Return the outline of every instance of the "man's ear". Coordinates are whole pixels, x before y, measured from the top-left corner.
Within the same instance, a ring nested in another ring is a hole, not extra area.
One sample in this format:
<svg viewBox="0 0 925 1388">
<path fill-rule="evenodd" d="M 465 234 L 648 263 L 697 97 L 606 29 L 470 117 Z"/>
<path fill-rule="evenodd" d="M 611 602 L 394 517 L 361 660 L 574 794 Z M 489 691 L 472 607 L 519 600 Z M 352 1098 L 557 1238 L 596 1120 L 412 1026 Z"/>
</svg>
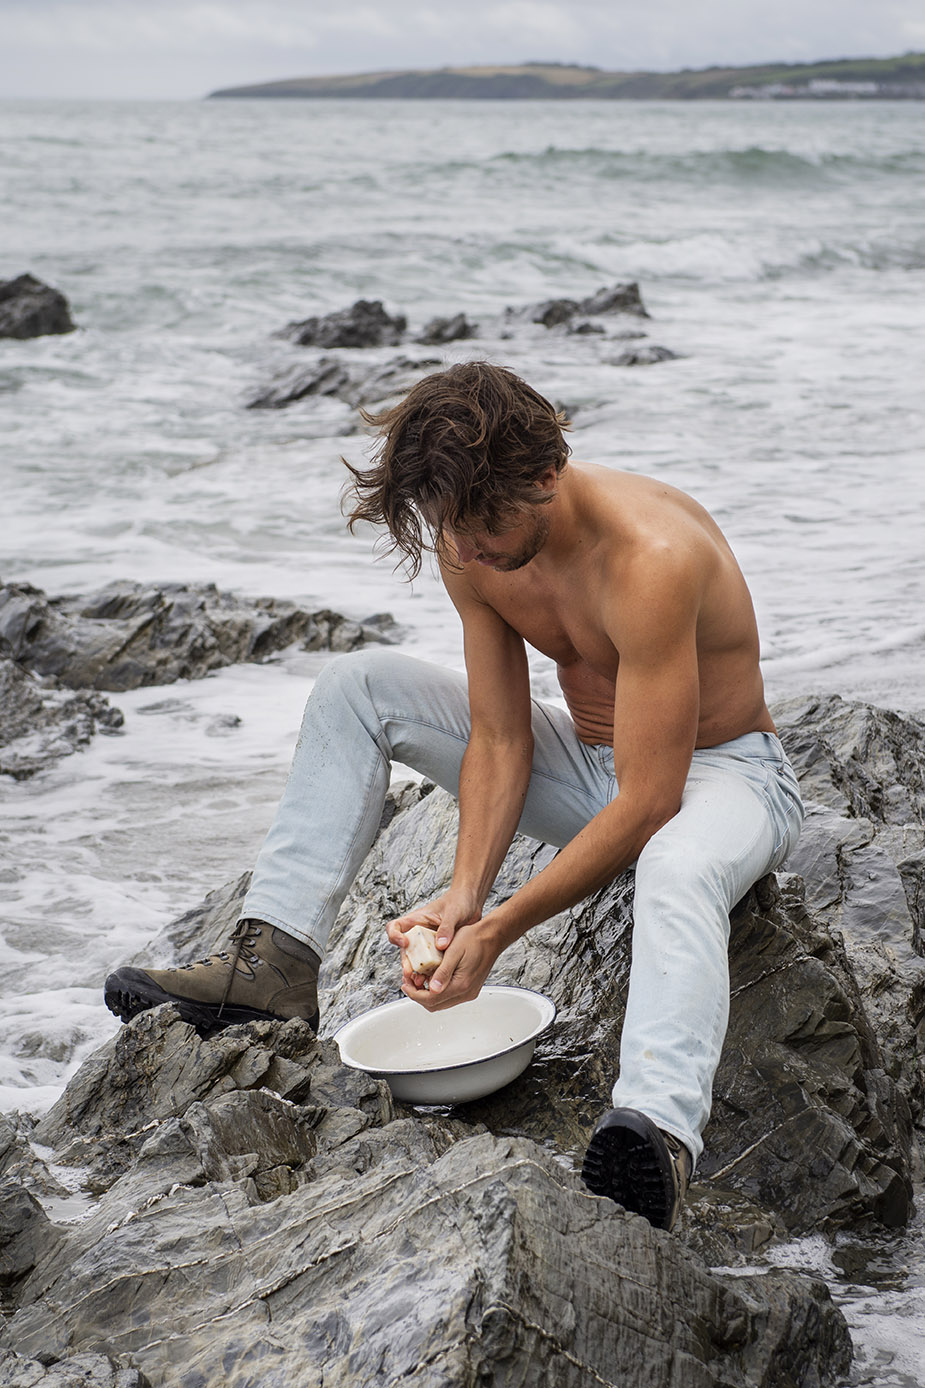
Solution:
<svg viewBox="0 0 925 1388">
<path fill-rule="evenodd" d="M 554 492 L 559 482 L 560 474 L 552 463 L 538 478 L 534 479 L 533 485 L 545 492 Z"/>
</svg>

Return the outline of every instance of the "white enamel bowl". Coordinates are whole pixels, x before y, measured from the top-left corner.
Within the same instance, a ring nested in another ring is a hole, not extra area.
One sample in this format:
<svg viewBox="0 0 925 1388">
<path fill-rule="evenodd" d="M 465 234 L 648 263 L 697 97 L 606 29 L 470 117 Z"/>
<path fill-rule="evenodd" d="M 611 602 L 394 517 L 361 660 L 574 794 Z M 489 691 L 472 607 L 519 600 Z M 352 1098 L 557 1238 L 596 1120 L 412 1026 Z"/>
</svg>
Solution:
<svg viewBox="0 0 925 1388">
<path fill-rule="evenodd" d="M 555 1019 L 556 1007 L 549 998 L 530 990 L 499 985 L 483 987 L 477 999 L 433 1014 L 407 997 L 376 1007 L 345 1024 L 335 1034 L 343 1063 L 386 1080 L 396 1100 L 419 1105 L 457 1104 L 480 1098 L 506 1085 L 524 1070 L 532 1058 L 537 1039 Z"/>
</svg>

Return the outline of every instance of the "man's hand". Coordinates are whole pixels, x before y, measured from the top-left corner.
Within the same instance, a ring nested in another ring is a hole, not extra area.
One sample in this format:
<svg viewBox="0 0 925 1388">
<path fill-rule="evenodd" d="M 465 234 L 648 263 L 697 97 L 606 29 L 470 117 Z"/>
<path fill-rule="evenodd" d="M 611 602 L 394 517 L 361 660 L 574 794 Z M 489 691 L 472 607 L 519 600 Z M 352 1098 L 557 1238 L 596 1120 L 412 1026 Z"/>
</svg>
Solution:
<svg viewBox="0 0 925 1388">
<path fill-rule="evenodd" d="M 415 925 L 423 925 L 436 931 L 436 947 L 442 951 L 448 948 L 453 941 L 457 930 L 479 920 L 481 914 L 479 906 L 471 896 L 451 890 L 442 896 L 390 922 L 387 927 L 389 941 L 404 951 L 407 945 L 406 931 Z M 408 966 L 404 952 L 402 958 L 404 983 L 411 982 L 415 991 L 420 992 L 425 981 L 425 975 L 414 974 Z"/>
<path fill-rule="evenodd" d="M 490 918 L 486 917 L 459 928 L 446 950 L 443 962 L 430 978 L 427 990 L 422 986 L 425 981 L 418 976 L 405 973 L 401 991 L 430 1011 L 442 1010 L 475 999 L 501 951 L 500 942 L 490 926 Z"/>
</svg>

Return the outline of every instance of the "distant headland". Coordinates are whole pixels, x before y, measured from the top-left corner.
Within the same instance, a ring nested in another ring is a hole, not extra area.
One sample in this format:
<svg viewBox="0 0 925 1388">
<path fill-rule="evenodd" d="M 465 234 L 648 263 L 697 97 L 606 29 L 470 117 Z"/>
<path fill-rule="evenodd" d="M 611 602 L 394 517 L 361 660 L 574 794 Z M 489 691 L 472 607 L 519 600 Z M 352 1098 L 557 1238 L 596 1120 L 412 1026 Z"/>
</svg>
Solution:
<svg viewBox="0 0 925 1388">
<path fill-rule="evenodd" d="M 447 67 L 434 70 L 395 70 L 351 75 L 298 78 L 215 90 L 207 98 L 344 99 L 492 99 L 496 100 L 631 99 L 721 99 L 820 100 L 925 99 L 925 53 L 909 53 L 894 58 L 825 60 L 809 64 L 769 64 L 741 67 L 713 67 L 664 73 L 643 71 L 625 72 L 552 62 L 535 62 L 506 66 Z"/>
</svg>

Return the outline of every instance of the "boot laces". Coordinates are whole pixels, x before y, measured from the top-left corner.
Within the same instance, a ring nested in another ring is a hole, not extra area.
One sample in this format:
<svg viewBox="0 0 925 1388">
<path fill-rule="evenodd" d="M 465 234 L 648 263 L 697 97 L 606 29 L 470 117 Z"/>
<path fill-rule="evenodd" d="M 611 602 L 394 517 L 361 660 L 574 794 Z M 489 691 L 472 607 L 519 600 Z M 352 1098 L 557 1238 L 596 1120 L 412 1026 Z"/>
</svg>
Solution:
<svg viewBox="0 0 925 1388">
<path fill-rule="evenodd" d="M 259 964 L 260 959 L 254 948 L 261 933 L 261 925 L 255 921 L 244 919 L 238 922 L 228 940 L 234 948 L 230 957 L 226 951 L 220 952 L 224 960 L 230 958 L 230 967 L 219 1007 L 217 1016 L 220 1017 L 229 996 L 239 962 L 246 948 L 250 952 L 244 957 L 253 965 Z"/>
</svg>

